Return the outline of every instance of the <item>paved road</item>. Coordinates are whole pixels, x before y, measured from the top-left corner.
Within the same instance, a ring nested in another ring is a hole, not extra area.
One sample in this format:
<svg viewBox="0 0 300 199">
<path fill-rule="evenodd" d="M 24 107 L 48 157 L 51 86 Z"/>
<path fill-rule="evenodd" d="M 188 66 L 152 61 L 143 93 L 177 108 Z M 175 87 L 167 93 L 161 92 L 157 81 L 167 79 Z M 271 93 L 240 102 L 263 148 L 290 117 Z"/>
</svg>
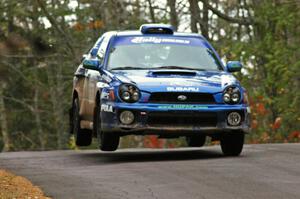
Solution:
<svg viewBox="0 0 300 199">
<path fill-rule="evenodd" d="M 165 199 L 210 199 L 260 198 L 264 199 L 268 198 L 275 199 L 300 198 L 300 144 L 271 144 L 269 145 L 246 145 L 242 156 L 235 158 L 223 157 L 218 147 L 206 147 L 199 149 L 183 148 L 185 149 L 157 150 L 141 149 L 121 150 L 111 153 L 104 153 L 97 150 L 79 151 L 20 152 L 6 153 L 0 154 L 0 168 L 8 169 L 19 175 L 25 176 L 43 189 L 47 195 L 54 198 L 73 199 L 77 198 L 82 199 L 92 198 L 109 199 L 124 198 L 135 199 L 139 198 L 144 199 L 152 198 Z"/>
</svg>

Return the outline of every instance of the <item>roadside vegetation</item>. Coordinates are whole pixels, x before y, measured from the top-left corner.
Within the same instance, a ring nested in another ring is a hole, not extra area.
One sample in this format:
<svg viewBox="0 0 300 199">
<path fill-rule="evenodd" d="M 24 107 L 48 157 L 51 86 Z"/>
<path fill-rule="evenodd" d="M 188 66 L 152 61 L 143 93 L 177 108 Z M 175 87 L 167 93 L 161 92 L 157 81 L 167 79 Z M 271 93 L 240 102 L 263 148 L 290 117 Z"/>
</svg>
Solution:
<svg viewBox="0 0 300 199">
<path fill-rule="evenodd" d="M 71 93 L 73 72 L 80 62 L 82 56 L 102 33 L 109 30 L 137 29 L 142 23 L 167 23 L 171 24 L 180 31 L 190 31 L 200 33 L 212 42 L 224 61 L 233 60 L 241 60 L 244 65 L 244 70 L 236 75 L 247 89 L 253 117 L 252 124 L 253 131 L 247 138 L 247 143 L 273 143 L 300 142 L 300 52 L 299 48 L 300 40 L 300 4 L 298 0 L 149 0 L 103 0 L 99 1 L 89 0 L 1 0 L 0 11 L 0 151 L 33 150 L 61 149 L 74 148 L 74 143 L 70 138 L 68 131 L 68 110 L 71 104 Z M 167 147 L 184 146 L 184 142 L 180 139 L 173 141 L 161 141 L 151 136 L 144 139 L 132 136 L 122 140 L 121 147 Z"/>
</svg>

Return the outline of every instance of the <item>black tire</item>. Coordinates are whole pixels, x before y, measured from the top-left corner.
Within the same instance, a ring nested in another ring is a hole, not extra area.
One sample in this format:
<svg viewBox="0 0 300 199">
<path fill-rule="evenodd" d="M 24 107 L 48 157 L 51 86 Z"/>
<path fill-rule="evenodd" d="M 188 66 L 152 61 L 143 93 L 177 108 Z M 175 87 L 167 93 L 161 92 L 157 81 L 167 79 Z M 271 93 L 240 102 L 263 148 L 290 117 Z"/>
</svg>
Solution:
<svg viewBox="0 0 300 199">
<path fill-rule="evenodd" d="M 113 133 L 103 132 L 101 128 L 101 123 L 100 110 L 100 106 L 99 104 L 96 108 L 96 121 L 95 128 L 97 133 L 97 137 L 99 142 L 99 146 L 100 150 L 105 151 L 116 151 L 119 145 L 120 136 L 115 133 Z"/>
<path fill-rule="evenodd" d="M 240 132 L 234 132 L 228 133 L 224 132 L 222 136 L 221 134 L 220 144 L 221 142 L 221 147 L 222 151 L 225 156 L 238 156 L 241 154 L 243 147 L 244 143 L 244 139 L 245 135 L 244 133 L 239 131 Z"/>
<path fill-rule="evenodd" d="M 119 144 L 120 136 L 115 133 L 102 132 L 101 134 L 101 138 L 100 149 L 103 151 L 113 151 L 117 150 Z"/>
<path fill-rule="evenodd" d="M 75 142 L 77 146 L 87 146 L 91 145 L 92 141 L 92 131 L 88 129 L 81 129 L 80 124 L 79 106 L 79 102 L 78 98 L 75 98 L 73 104 L 73 116 L 72 114 L 73 123 L 72 121 L 73 127 L 73 131 L 75 139 Z"/>
<path fill-rule="evenodd" d="M 186 139 L 187 145 L 190 147 L 200 147 L 204 146 L 204 145 L 206 141 L 206 136 L 204 135 L 193 135 L 191 136 L 187 136 Z"/>
</svg>

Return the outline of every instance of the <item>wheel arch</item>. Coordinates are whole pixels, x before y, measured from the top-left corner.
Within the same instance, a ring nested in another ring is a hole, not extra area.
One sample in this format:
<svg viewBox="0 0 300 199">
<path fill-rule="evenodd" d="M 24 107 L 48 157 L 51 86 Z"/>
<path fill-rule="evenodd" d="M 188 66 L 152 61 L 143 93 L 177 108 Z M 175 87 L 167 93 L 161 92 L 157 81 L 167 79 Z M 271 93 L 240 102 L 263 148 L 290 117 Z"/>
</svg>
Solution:
<svg viewBox="0 0 300 199">
<path fill-rule="evenodd" d="M 69 110 L 69 130 L 70 134 L 73 134 L 73 111 L 74 101 L 77 97 L 79 100 L 79 96 L 77 90 L 73 90 L 72 97 L 72 104 L 70 109 Z"/>
<path fill-rule="evenodd" d="M 77 90 L 75 89 L 73 90 L 72 99 L 72 104 L 77 97 L 79 100 L 79 95 Z"/>
<path fill-rule="evenodd" d="M 97 123 L 96 125 L 97 121 L 97 107 L 101 106 L 100 105 L 100 98 L 101 94 L 99 93 L 102 91 L 98 90 L 96 93 L 95 102 L 95 104 L 93 116 L 93 133 L 94 137 L 97 137 L 97 125 L 96 127 Z"/>
<path fill-rule="evenodd" d="M 96 94 L 95 100 L 95 104 L 97 107 L 100 103 L 100 98 L 101 94 L 99 93 L 102 91 L 98 90 Z"/>
</svg>

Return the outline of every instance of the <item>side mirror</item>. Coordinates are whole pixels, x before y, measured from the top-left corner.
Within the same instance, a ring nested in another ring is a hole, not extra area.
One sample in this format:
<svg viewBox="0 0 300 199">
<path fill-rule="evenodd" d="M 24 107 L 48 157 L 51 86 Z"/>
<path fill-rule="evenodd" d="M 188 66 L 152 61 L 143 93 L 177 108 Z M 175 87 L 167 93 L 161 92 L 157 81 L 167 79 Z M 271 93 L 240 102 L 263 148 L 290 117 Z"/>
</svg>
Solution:
<svg viewBox="0 0 300 199">
<path fill-rule="evenodd" d="M 81 62 L 88 57 L 88 54 L 83 54 L 81 60 Z"/>
<path fill-rule="evenodd" d="M 100 62 L 97 58 L 93 59 L 87 58 L 83 60 L 83 67 L 87 69 L 96 70 L 98 71 L 99 70 Z"/>
<path fill-rule="evenodd" d="M 230 61 L 228 62 L 227 63 L 226 67 L 229 73 L 230 72 L 236 72 L 241 71 L 242 67 L 243 67 L 241 63 L 238 61 Z"/>
</svg>

